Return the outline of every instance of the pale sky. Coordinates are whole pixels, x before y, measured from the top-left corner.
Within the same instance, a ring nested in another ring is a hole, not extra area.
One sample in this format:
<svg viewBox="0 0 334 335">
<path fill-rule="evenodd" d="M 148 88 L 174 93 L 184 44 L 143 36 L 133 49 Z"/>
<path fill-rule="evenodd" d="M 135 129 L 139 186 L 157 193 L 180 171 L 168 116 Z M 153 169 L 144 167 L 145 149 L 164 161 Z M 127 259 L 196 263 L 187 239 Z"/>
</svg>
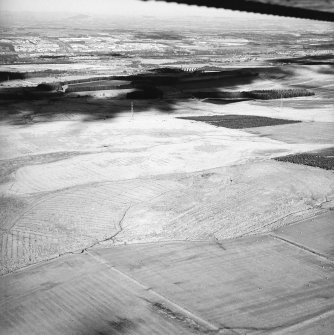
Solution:
<svg viewBox="0 0 334 335">
<path fill-rule="evenodd" d="M 93 14 L 122 15 L 132 16 L 135 15 L 180 16 L 214 16 L 243 17 L 246 15 L 254 17 L 256 14 L 241 13 L 228 10 L 220 10 L 211 8 L 181 5 L 170 3 L 155 2 L 153 1 L 145 2 L 138 0 L 0 0 L 0 10 L 17 11 L 48 12 L 69 12 Z"/>
</svg>

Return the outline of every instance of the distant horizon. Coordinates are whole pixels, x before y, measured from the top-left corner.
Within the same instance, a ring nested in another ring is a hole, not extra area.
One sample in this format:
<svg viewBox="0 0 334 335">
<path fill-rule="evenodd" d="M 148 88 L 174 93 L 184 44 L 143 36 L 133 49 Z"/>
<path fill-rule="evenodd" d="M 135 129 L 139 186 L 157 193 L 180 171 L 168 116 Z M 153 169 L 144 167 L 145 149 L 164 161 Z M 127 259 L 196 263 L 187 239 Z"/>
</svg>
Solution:
<svg viewBox="0 0 334 335">
<path fill-rule="evenodd" d="M 45 12 L 70 12 L 95 15 L 98 14 L 106 14 L 108 11 L 110 14 L 121 15 L 150 15 L 168 16 L 191 15 L 198 14 L 202 16 L 210 16 L 215 15 L 219 16 L 229 14 L 235 16 L 242 13 L 233 12 L 226 10 L 220 10 L 212 8 L 200 8 L 193 6 L 180 5 L 172 3 L 165 3 L 150 1 L 149 2 L 136 0 L 59 0 L 55 1 L 51 0 L 0 0 L 0 10 L 5 11 L 17 12 L 26 11 L 38 13 Z"/>
<path fill-rule="evenodd" d="M 0 25 L 9 27 L 13 25 L 35 20 L 39 22 L 47 21 L 48 22 L 55 21 L 59 24 L 63 19 L 67 20 L 73 16 L 80 15 L 87 15 L 91 18 L 82 18 L 77 24 L 83 23 L 87 20 L 95 18 L 103 20 L 111 19 L 116 23 L 128 24 L 130 22 L 138 24 L 141 19 L 149 21 L 162 21 L 181 22 L 182 20 L 192 22 L 193 27 L 200 26 L 204 23 L 207 24 L 210 20 L 221 27 L 236 27 L 244 29 L 241 25 L 246 25 L 248 21 L 253 27 L 254 23 L 259 28 L 266 29 L 267 24 L 271 26 L 276 25 L 275 30 L 286 30 L 296 25 L 305 27 L 305 30 L 316 29 L 324 30 L 334 28 L 332 23 L 294 18 L 259 14 L 220 9 L 181 5 L 173 3 L 164 3 L 152 1 L 130 0 L 59 0 L 56 2 L 53 0 L 0 0 L 0 14 L 1 20 Z"/>
<path fill-rule="evenodd" d="M 277 19 L 276 17 L 265 15 L 228 10 L 193 6 L 181 5 L 173 3 L 164 3 L 152 1 L 128 0 L 60 0 L 56 1 L 52 0 L 0 0 L 0 12 L 21 13 L 27 12 L 37 14 L 49 13 L 56 14 L 54 13 L 82 14 L 94 16 L 118 16 L 139 17 L 143 16 L 162 17 L 188 17 L 186 18 L 197 17 L 227 18 L 232 19 Z"/>
</svg>

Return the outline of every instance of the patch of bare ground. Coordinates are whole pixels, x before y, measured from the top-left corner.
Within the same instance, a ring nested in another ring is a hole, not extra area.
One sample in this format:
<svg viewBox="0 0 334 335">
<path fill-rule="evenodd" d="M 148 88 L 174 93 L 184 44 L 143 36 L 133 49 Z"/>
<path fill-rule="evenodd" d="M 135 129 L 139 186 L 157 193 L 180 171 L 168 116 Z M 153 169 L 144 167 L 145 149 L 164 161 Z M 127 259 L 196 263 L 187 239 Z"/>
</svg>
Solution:
<svg viewBox="0 0 334 335">
<path fill-rule="evenodd" d="M 0 197 L 0 231 L 5 231 L 11 229 L 15 222 L 26 209 L 33 203 L 32 199 L 25 197 L 26 198 L 11 196 L 6 196 L 2 194 Z"/>
<path fill-rule="evenodd" d="M 51 152 L 51 153 L 31 155 L 27 155 L 11 159 L 0 160 L 0 183 L 6 183 L 9 179 L 9 175 L 21 167 L 28 165 L 34 165 L 54 162 L 62 160 L 79 155 L 84 154 L 80 152 Z"/>
</svg>

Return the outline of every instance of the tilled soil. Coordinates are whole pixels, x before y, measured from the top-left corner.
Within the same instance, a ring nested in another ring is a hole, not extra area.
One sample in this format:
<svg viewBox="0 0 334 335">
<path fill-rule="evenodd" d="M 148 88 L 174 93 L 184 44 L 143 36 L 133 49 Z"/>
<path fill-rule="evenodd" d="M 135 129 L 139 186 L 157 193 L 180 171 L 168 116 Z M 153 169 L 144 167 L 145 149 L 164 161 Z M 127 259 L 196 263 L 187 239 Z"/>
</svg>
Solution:
<svg viewBox="0 0 334 335">
<path fill-rule="evenodd" d="M 218 127 L 222 127 L 234 129 L 238 129 L 258 127 L 280 125 L 284 124 L 297 123 L 301 121 L 295 120 L 289 120 L 273 118 L 259 116 L 247 115 L 214 115 L 212 116 L 199 116 L 179 117 L 182 119 L 198 121 L 207 123 Z"/>
<path fill-rule="evenodd" d="M 289 155 L 281 157 L 275 158 L 275 160 L 280 161 L 288 162 L 298 164 L 306 165 L 310 166 L 317 167 L 328 170 L 334 170 L 334 157 L 332 154 L 334 150 L 332 147 L 331 149 L 321 152 L 316 152 L 304 153 L 293 155 Z"/>
</svg>

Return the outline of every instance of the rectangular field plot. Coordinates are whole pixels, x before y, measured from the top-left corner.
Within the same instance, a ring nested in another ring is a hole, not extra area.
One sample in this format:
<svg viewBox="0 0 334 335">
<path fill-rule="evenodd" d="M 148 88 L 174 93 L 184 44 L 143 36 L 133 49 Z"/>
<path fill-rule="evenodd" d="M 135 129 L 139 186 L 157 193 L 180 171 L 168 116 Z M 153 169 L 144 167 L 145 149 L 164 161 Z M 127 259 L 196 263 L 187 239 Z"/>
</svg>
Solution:
<svg viewBox="0 0 334 335">
<path fill-rule="evenodd" d="M 300 123 L 289 124 L 277 126 L 269 127 L 252 128 L 245 130 L 248 132 L 261 137 L 265 137 L 287 143 L 294 143 L 306 144 L 304 143 L 323 144 L 334 143 L 334 122 L 298 122 Z"/>
<path fill-rule="evenodd" d="M 315 167 L 317 167 L 328 170 L 334 170 L 334 148 L 330 148 L 323 151 L 316 152 L 300 153 L 302 154 L 291 155 L 280 157 L 275 158 L 275 160 L 280 161 L 287 162 Z"/>
<path fill-rule="evenodd" d="M 334 236 L 334 211 L 329 211 L 319 216 L 314 217 L 297 224 L 290 225 L 277 229 L 274 234 L 283 238 L 284 239 L 308 249 L 330 259 L 334 259 L 334 250 L 333 246 Z"/>
<path fill-rule="evenodd" d="M 286 124 L 295 123 L 301 122 L 297 120 L 290 120 L 273 118 L 257 116 L 247 115 L 214 115 L 212 116 L 200 116 L 178 117 L 181 119 L 197 121 L 204 122 L 218 127 L 222 127 L 234 129 L 239 129 L 248 128 L 270 126 Z"/>
<path fill-rule="evenodd" d="M 183 335 L 214 334 L 211 329 L 182 315 L 179 310 L 145 289 L 120 273 L 111 269 L 87 255 L 72 255 L 68 257 L 60 258 L 53 262 L 47 263 L 3 277 L 0 284 L 0 333 L 8 335 L 35 335 L 39 334 L 58 335 L 70 334 L 77 335 L 145 335 L 149 334 L 164 335 Z"/>
<path fill-rule="evenodd" d="M 234 240 L 224 240 L 213 242 L 182 242 L 135 245 L 106 249 L 97 249 L 93 252 L 110 265 L 196 315 L 215 325 L 222 325 L 226 329 L 236 331 L 232 334 L 271 334 L 279 330 L 281 334 L 290 334 L 291 329 L 299 329 L 307 319 L 310 326 L 314 327 L 314 334 L 318 334 L 323 325 L 318 323 L 317 317 L 325 312 L 333 313 L 334 292 L 332 263 L 294 245 L 269 236 L 259 236 L 250 238 Z"/>
</svg>

